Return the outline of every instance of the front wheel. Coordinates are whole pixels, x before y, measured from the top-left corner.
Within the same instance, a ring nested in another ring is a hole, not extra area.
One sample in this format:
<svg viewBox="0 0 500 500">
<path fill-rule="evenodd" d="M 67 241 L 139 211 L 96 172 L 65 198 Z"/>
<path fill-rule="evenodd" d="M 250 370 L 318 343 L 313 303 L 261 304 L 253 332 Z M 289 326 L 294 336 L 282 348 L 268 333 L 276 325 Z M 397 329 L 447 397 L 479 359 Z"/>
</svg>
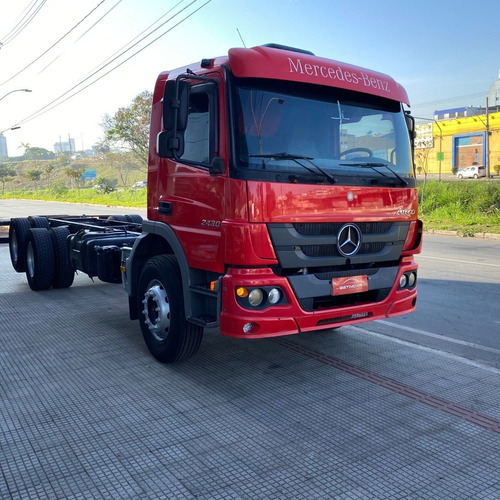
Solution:
<svg viewBox="0 0 500 500">
<path fill-rule="evenodd" d="M 139 322 L 146 345 L 153 356 L 162 363 L 172 363 L 190 358 L 198 351 L 203 335 L 203 327 L 188 322 L 185 317 L 185 313 L 180 270 L 174 255 L 161 255 L 151 258 L 145 265 L 140 276 L 138 286 L 138 300 Z"/>
</svg>

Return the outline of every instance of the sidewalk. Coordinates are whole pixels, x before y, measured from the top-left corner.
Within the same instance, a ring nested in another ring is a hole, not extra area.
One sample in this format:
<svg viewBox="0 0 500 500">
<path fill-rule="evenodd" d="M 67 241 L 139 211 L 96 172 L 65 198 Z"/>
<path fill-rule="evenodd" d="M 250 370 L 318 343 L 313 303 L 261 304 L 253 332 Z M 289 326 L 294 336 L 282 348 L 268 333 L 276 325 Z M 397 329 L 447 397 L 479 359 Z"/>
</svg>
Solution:
<svg viewBox="0 0 500 500">
<path fill-rule="evenodd" d="M 207 331 L 198 355 L 181 365 L 163 365 L 156 362 L 145 348 L 137 323 L 128 320 L 127 299 L 120 286 L 92 282 L 85 276 L 78 276 L 72 289 L 30 292 L 23 275 L 17 274 L 10 267 L 7 245 L 0 245 L 0 311 L 0 498 L 5 499 L 346 499 L 500 499 L 500 371 L 368 332 L 368 325 L 275 339 L 246 341 L 221 337 L 216 330 Z"/>
</svg>

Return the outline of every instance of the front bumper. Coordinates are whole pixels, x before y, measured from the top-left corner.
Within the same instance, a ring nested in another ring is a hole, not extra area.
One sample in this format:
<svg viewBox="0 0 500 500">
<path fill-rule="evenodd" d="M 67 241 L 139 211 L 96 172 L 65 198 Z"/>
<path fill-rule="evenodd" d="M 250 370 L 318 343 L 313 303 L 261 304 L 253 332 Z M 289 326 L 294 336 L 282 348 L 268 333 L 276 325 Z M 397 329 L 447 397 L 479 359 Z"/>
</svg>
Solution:
<svg viewBox="0 0 500 500">
<path fill-rule="evenodd" d="M 417 287 L 398 289 L 399 280 L 402 274 L 417 270 L 417 265 L 412 257 L 404 257 L 398 269 L 390 291 L 383 300 L 325 307 L 320 307 L 310 312 L 302 308 L 289 280 L 285 277 L 276 276 L 270 268 L 247 269 L 230 268 L 222 280 L 222 298 L 220 318 L 220 330 L 223 335 L 241 338 L 262 338 L 293 334 L 353 324 L 405 314 L 414 311 L 417 297 Z M 286 304 L 272 306 L 262 309 L 250 309 L 243 307 L 238 303 L 235 292 L 237 287 L 280 287 L 286 298 Z"/>
</svg>

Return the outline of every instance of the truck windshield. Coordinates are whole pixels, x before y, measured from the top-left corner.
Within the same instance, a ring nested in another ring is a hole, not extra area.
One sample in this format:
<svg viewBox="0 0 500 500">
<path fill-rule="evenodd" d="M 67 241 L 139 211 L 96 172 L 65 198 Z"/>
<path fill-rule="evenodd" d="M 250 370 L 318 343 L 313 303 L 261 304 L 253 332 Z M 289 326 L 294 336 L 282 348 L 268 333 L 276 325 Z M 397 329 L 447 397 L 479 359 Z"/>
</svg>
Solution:
<svg viewBox="0 0 500 500">
<path fill-rule="evenodd" d="M 367 185 L 400 186 L 414 184 L 409 135 L 401 104 L 392 100 L 345 90 L 276 81 L 244 80 L 234 86 L 234 166 L 238 176 L 250 179 L 273 180 L 282 182 L 333 183 L 348 185 Z"/>
</svg>

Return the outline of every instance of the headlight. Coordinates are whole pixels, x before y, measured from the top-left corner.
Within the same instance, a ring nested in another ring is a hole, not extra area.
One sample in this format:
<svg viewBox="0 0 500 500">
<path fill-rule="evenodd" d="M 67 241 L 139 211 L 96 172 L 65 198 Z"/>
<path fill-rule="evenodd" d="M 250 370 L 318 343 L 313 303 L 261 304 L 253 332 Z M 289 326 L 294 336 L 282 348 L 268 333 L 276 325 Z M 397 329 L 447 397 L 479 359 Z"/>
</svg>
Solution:
<svg viewBox="0 0 500 500">
<path fill-rule="evenodd" d="M 413 272 L 409 274 L 408 281 L 408 287 L 410 288 L 414 286 L 416 281 L 416 273 Z"/>
<path fill-rule="evenodd" d="M 407 276 L 404 274 L 400 276 L 399 287 L 401 288 L 405 288 L 407 284 L 408 280 Z"/>
<path fill-rule="evenodd" d="M 273 305 L 278 303 L 279 302 L 281 298 L 281 294 L 279 290 L 276 288 L 272 288 L 268 293 L 268 299 L 269 303 Z"/>
<path fill-rule="evenodd" d="M 249 293 L 248 298 L 249 304 L 254 307 L 257 307 L 262 303 L 263 299 L 263 292 L 259 289 L 254 289 Z"/>
</svg>

